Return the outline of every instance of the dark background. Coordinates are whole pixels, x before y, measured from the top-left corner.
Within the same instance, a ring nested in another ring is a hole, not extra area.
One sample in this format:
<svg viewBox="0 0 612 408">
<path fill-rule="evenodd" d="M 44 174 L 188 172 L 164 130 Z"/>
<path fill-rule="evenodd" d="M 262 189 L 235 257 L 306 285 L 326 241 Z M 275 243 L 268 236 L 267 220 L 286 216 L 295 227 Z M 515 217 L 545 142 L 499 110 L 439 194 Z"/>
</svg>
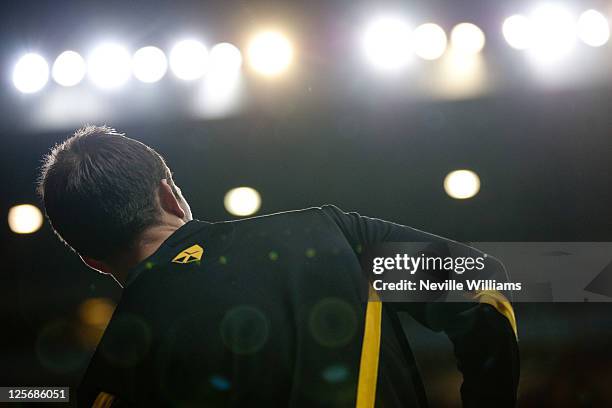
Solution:
<svg viewBox="0 0 612 408">
<path fill-rule="evenodd" d="M 402 223 L 455 239 L 467 241 L 610 241 L 612 237 L 612 115 L 612 75 L 609 70 L 610 44 L 572 63 L 566 86 L 542 87 L 519 56 L 505 45 L 498 30 L 502 20 L 528 2 L 491 1 L 388 3 L 389 7 L 418 11 L 418 21 L 434 20 L 447 29 L 464 20 L 478 23 L 489 37 L 485 54 L 499 86 L 478 98 L 446 101 L 413 94 L 410 76 L 377 83 L 354 53 L 353 37 L 372 4 L 348 1 L 295 3 L 279 2 L 118 2 L 21 2 L 2 5 L 0 20 L 0 147 L 0 215 L 17 203 L 38 203 L 33 190 L 41 157 L 55 143 L 64 139 L 73 129 L 92 119 L 112 126 L 154 147 L 167 159 L 197 218 L 212 221 L 230 219 L 223 206 L 223 196 L 229 188 L 244 185 L 256 188 L 264 200 L 259 214 L 331 203 L 343 209 Z M 241 47 L 251 28 L 279 21 L 289 27 L 299 52 L 293 77 L 274 81 L 246 77 L 249 97 L 240 112 L 224 119 L 204 120 L 181 110 L 191 89 L 168 76 L 151 91 L 134 84 L 114 94 L 91 93 L 113 107 L 110 115 L 85 117 L 71 124 L 47 126 L 34 118 L 45 93 L 60 88 L 50 83 L 40 94 L 20 96 L 9 81 L 13 62 L 24 47 L 35 46 L 50 58 L 67 48 L 86 50 L 97 37 L 109 34 L 138 46 L 149 42 L 163 46 L 183 32 L 199 32 L 211 42 L 234 41 Z M 93 346 L 73 337 L 81 303 L 90 298 L 118 299 L 120 291 L 113 281 L 86 269 L 75 256 L 59 243 L 47 225 L 33 235 L 13 235 L 6 224 L 0 228 L 2 263 L 0 271 L 0 385 L 77 385 Z M 612 351 L 612 309 L 607 304 L 516 304 L 522 357 L 520 406 L 612 406 Z M 407 330 L 424 373 L 428 395 L 435 407 L 457 405 L 459 376 L 454 370 L 451 345 L 443 336 L 425 331 L 406 319 Z M 481 175 L 481 193 L 467 201 L 449 199 L 441 187 L 445 175 L 456 168 L 469 168 Z M 608 2 L 573 2 L 583 9 L 598 6 L 607 12 L 611 8 Z"/>
</svg>

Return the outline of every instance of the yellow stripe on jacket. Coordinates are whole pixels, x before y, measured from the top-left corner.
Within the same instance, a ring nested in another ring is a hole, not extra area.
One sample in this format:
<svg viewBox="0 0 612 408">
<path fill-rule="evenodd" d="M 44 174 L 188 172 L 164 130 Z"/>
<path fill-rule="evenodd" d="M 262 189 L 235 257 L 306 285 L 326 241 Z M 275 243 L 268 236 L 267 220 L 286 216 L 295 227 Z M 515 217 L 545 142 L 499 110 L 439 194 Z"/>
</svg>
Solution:
<svg viewBox="0 0 612 408">
<path fill-rule="evenodd" d="M 361 356 L 357 389 L 356 408 L 373 408 L 375 404 L 379 361 L 381 334 L 382 310 L 382 304 L 373 288 L 370 288 L 370 300 L 367 305 L 366 311 L 364 333 Z"/>
<path fill-rule="evenodd" d="M 513 308 L 507 298 L 501 293 L 497 291 L 492 290 L 478 291 L 474 296 L 480 303 L 484 303 L 488 304 L 492 306 L 500 313 L 506 317 L 510 323 L 513 330 L 517 339 L 518 339 L 517 323 Z"/>
<path fill-rule="evenodd" d="M 104 392 L 100 392 L 94 402 L 92 406 L 92 408 L 111 408 L 116 398 L 114 395 Z"/>
</svg>

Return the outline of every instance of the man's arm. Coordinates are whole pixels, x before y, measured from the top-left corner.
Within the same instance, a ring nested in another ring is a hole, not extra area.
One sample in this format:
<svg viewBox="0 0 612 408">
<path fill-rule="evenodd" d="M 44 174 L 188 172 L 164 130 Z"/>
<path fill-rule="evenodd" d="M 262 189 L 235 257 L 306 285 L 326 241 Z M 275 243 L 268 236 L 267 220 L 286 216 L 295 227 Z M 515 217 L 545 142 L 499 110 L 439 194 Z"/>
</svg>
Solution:
<svg viewBox="0 0 612 408">
<path fill-rule="evenodd" d="M 444 330 L 453 343 L 459 370 L 463 373 L 464 380 L 461 390 L 464 407 L 510 407 L 515 406 L 520 368 L 514 313 L 509 302 L 498 292 L 478 293 L 471 302 L 453 303 L 436 302 L 428 303 L 388 303 L 388 306 L 398 311 L 406 312 L 430 329 L 437 331 Z M 353 247 L 364 246 L 387 242 L 424 242 L 446 246 L 450 245 L 461 251 L 476 251 L 462 244 L 415 229 L 394 223 L 362 216 L 356 213 L 345 213 L 334 206 L 322 206 L 323 211 L 334 220 Z M 486 268 L 490 270 L 503 270 L 503 265 L 493 257 L 486 257 Z"/>
</svg>

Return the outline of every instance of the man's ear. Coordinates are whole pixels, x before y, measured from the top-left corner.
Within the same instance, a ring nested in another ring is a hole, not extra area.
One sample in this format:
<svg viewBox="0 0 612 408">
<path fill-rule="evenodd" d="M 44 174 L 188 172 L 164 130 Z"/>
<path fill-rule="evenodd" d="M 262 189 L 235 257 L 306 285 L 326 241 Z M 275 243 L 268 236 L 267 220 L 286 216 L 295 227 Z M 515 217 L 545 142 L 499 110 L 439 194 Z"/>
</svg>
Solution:
<svg viewBox="0 0 612 408">
<path fill-rule="evenodd" d="M 185 212 L 179 203 L 178 199 L 175 195 L 172 188 L 166 179 L 161 179 L 158 190 L 160 203 L 163 210 L 176 216 L 181 219 L 184 219 L 185 215 Z"/>
<path fill-rule="evenodd" d="M 89 257 L 79 255 L 82 261 L 89 267 L 101 273 L 106 274 L 110 274 L 110 270 L 108 266 L 103 261 L 99 261 Z"/>
</svg>

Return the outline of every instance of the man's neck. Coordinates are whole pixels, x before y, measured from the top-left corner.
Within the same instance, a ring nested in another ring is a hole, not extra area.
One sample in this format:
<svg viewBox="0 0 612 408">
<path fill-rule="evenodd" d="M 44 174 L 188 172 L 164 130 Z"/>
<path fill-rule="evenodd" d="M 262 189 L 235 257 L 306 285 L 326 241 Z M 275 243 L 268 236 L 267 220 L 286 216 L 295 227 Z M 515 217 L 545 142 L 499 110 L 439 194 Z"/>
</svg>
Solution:
<svg viewBox="0 0 612 408">
<path fill-rule="evenodd" d="M 144 260 L 152 255 L 162 244 L 168 238 L 186 222 L 178 218 L 175 218 L 171 220 L 167 220 L 162 224 L 150 227 L 141 233 L 137 241 L 132 250 L 117 259 L 113 263 L 113 271 L 112 275 L 119 284 L 124 288 L 127 277 L 128 271 Z"/>
</svg>

